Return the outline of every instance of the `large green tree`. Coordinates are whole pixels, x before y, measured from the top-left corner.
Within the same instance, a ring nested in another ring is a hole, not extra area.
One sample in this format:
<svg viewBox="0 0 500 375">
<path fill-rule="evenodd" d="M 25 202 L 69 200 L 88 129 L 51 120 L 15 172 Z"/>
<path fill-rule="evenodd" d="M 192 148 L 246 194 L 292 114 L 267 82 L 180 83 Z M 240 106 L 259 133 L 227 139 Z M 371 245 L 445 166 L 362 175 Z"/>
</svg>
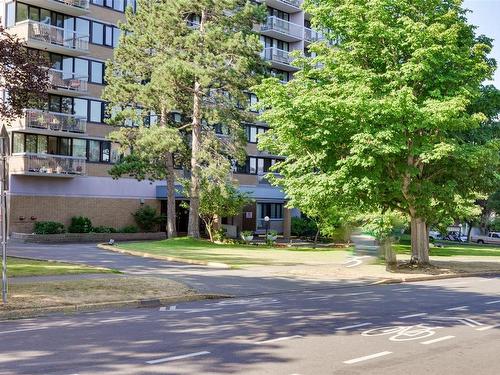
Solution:
<svg viewBox="0 0 500 375">
<path fill-rule="evenodd" d="M 165 0 L 161 1 L 139 0 L 137 4 L 137 13 L 127 12 L 127 22 L 122 25 L 122 36 L 112 67 L 106 74 L 113 88 L 107 90 L 108 98 L 123 106 L 135 105 L 155 111 L 160 117 L 160 125 L 167 122 L 161 120 L 162 116 L 174 110 L 181 112 L 188 120 L 176 129 L 190 134 L 187 138 L 191 153 L 189 167 L 191 173 L 189 186 L 185 191 L 190 200 L 188 236 L 199 237 L 199 201 L 202 170 L 211 164 L 225 162 L 228 166 L 233 159 L 242 159 L 244 155 L 243 147 L 245 142 L 241 122 L 246 116 L 244 112 L 236 109 L 247 101 L 246 89 L 257 83 L 264 66 L 260 56 L 262 47 L 253 28 L 254 24 L 262 22 L 266 9 L 246 0 Z M 226 133 L 223 138 L 216 134 L 215 127 L 224 127 Z M 169 195 L 172 189 L 168 185 Z"/>
<path fill-rule="evenodd" d="M 455 217 L 458 202 L 473 202 L 478 193 L 492 190 L 498 179 L 498 139 L 490 139 L 477 143 L 460 134 L 483 125 L 486 116 L 479 112 L 471 112 L 471 104 L 480 93 L 481 82 L 492 76 L 496 63 L 487 57 L 491 49 L 491 39 L 476 36 L 475 27 L 468 24 L 461 0 L 305 0 L 304 7 L 312 16 L 313 25 L 325 31 L 330 42 L 316 43 L 310 47 L 317 57 L 297 59 L 296 64 L 302 69 L 289 84 L 283 85 L 270 78 L 256 89 L 262 103 L 267 109 L 263 117 L 272 127 L 260 145 L 288 158 L 276 166 L 284 177 L 280 180 L 293 204 L 300 206 L 300 197 L 306 201 L 322 200 L 323 206 L 339 206 L 369 212 L 380 209 L 398 211 L 409 216 L 411 223 L 413 260 L 421 265 L 429 262 L 428 232 L 430 224 L 443 215 Z"/>
</svg>

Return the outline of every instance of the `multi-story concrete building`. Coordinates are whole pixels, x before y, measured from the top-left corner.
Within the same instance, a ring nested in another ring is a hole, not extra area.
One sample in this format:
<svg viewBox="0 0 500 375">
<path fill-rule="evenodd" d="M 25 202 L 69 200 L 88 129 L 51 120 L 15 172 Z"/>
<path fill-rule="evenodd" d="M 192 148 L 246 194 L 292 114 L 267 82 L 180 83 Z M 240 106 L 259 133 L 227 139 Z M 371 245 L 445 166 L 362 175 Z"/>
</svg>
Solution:
<svg viewBox="0 0 500 375">
<path fill-rule="evenodd" d="M 53 220 L 68 224 L 72 216 L 88 216 L 94 224 L 118 228 L 134 223 L 132 215 L 141 205 L 148 204 L 162 211 L 166 210 L 166 188 L 163 182 L 136 181 L 130 178 L 112 179 L 107 171 L 118 159 L 117 147 L 105 137 L 114 129 L 104 123 L 105 103 L 101 98 L 104 81 L 105 61 L 112 58 L 113 49 L 118 43 L 120 32 L 116 25 L 118 21 L 123 19 L 125 6 L 135 6 L 135 0 L 24 0 L 20 1 L 0 0 L 0 19 L 7 30 L 25 40 L 27 47 L 39 50 L 47 56 L 52 64 L 49 73 L 51 86 L 47 103 L 43 108 L 26 108 L 25 115 L 8 125 L 11 147 L 9 166 L 10 232 L 31 232 L 35 221 Z M 291 211 L 284 207 L 285 197 L 282 191 L 268 184 L 263 176 L 279 157 L 258 151 L 256 146 L 258 134 L 266 131 L 267 127 L 265 123 L 245 124 L 248 139 L 246 164 L 234 170 L 234 175 L 243 191 L 249 192 L 256 202 L 235 218 L 223 218 L 223 223 L 236 226 L 238 230 L 263 231 L 265 215 L 270 217 L 271 227 L 288 236 L 290 232 Z M 266 24 L 258 26 L 263 44 L 263 57 L 271 62 L 271 72 L 285 82 L 291 79 L 296 69 L 291 66 L 289 52 L 295 50 L 305 51 L 309 43 L 322 36 L 310 29 L 307 16 L 300 8 L 301 0 L 265 0 L 269 13 Z M 186 231 L 188 214 L 178 205 L 177 223 L 179 232 Z M 251 95 L 249 100 L 256 101 L 255 96 Z"/>
</svg>

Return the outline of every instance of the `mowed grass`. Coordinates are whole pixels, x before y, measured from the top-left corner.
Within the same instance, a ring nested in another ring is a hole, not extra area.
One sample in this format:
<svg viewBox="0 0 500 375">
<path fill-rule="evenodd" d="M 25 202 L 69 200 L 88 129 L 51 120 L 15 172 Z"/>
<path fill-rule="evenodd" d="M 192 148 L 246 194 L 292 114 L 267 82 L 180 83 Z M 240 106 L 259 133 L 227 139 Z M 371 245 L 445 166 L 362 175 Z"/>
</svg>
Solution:
<svg viewBox="0 0 500 375">
<path fill-rule="evenodd" d="M 9 277 L 36 276 L 44 276 L 65 275 L 78 274 L 101 273 L 118 273 L 118 271 L 110 269 L 74 264 L 50 261 L 33 260 L 13 257 L 7 257 L 7 268 Z"/>
<path fill-rule="evenodd" d="M 181 259 L 209 262 L 224 263 L 234 267 L 253 265 L 286 265 L 309 264 L 322 264 L 341 261 L 345 256 L 347 249 L 323 248 L 319 249 L 305 248 L 285 248 L 236 244 L 217 244 L 204 240 L 199 240 L 183 237 L 158 241 L 121 243 L 116 246 L 122 249 L 155 255 L 166 256 Z"/>
<path fill-rule="evenodd" d="M 451 256 L 500 256 L 500 247 L 496 246 L 492 246 L 473 244 L 461 244 L 449 242 L 443 244 L 444 247 L 430 247 L 430 256 L 442 256 L 446 257 Z M 398 244 L 393 246 L 397 254 L 411 254 L 411 246 L 404 244 Z"/>
</svg>

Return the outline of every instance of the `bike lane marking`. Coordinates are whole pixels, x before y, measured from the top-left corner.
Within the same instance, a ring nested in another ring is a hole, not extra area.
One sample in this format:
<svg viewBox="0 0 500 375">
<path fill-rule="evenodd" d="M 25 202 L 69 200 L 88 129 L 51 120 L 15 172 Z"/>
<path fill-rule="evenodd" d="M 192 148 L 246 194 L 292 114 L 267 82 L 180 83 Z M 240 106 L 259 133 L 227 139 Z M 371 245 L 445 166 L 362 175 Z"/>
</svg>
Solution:
<svg viewBox="0 0 500 375">
<path fill-rule="evenodd" d="M 200 352 L 190 353 L 188 354 L 170 357 L 162 358 L 154 360 L 147 361 L 146 363 L 151 365 L 178 360 L 188 358 L 205 355 L 210 354 L 210 352 L 206 351 L 202 351 Z"/>
<path fill-rule="evenodd" d="M 460 306 L 446 309 L 446 311 L 463 311 L 468 310 L 469 306 L 467 305 L 463 305 L 465 306 Z"/>
<path fill-rule="evenodd" d="M 478 331 L 484 331 L 495 328 L 500 327 L 500 324 L 496 324 L 496 325 L 487 326 L 475 329 Z"/>
<path fill-rule="evenodd" d="M 365 356 L 356 358 L 342 362 L 345 364 L 353 364 L 364 361 L 392 354 L 392 352 L 388 351 L 385 351 L 381 352 Z"/>
<path fill-rule="evenodd" d="M 361 327 L 373 324 L 369 322 L 365 323 L 362 323 L 353 325 L 345 326 L 337 328 L 335 329 L 338 330 L 345 330 L 355 328 Z"/>
<path fill-rule="evenodd" d="M 263 341 L 258 342 L 254 343 L 258 345 L 283 341 L 286 340 L 298 338 L 302 338 L 304 336 L 298 335 L 295 335 L 291 336 L 283 337 L 279 338 L 271 339 Z"/>
<path fill-rule="evenodd" d="M 422 342 L 421 343 L 421 344 L 426 345 L 432 344 L 438 342 L 439 342 L 450 339 L 455 338 L 455 336 L 445 336 L 438 338 Z"/>
</svg>

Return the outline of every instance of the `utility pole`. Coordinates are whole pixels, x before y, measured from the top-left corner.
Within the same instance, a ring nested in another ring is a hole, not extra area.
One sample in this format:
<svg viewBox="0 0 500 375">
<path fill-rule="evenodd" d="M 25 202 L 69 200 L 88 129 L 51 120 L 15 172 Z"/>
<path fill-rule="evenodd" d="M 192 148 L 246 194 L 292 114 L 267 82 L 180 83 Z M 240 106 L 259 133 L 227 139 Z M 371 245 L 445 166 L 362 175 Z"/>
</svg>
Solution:
<svg viewBox="0 0 500 375">
<path fill-rule="evenodd" d="M 2 247 L 2 300 L 3 304 L 7 304 L 7 290 L 8 286 L 7 281 L 7 250 L 6 252 L 8 230 L 7 217 L 8 219 L 7 208 L 8 173 L 7 159 L 9 152 L 9 137 L 4 125 L 2 126 L 0 134 L 0 179 L 0 214 L 1 212 L 0 223 L 1 226 L 0 231 Z"/>
</svg>

